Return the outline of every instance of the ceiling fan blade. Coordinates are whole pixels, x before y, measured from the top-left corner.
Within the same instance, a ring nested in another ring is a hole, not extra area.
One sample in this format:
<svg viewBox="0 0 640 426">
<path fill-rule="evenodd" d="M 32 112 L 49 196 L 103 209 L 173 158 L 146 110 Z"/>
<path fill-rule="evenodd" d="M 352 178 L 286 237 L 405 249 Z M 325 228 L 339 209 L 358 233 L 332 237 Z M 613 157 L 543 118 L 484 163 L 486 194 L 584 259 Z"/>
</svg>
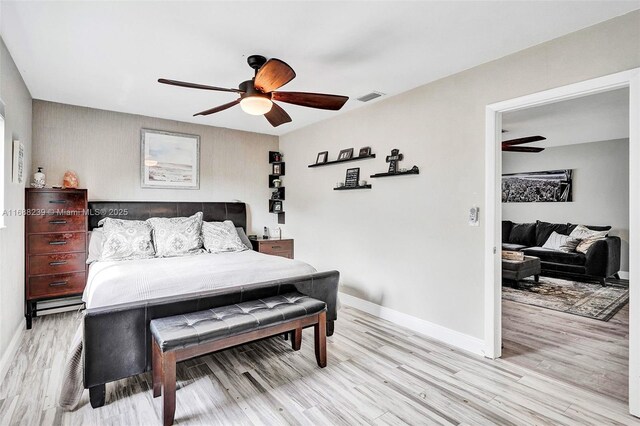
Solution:
<svg viewBox="0 0 640 426">
<path fill-rule="evenodd" d="M 278 59 L 272 58 L 267 61 L 257 72 L 255 78 L 254 85 L 256 89 L 264 93 L 269 93 L 283 86 L 293 79 L 296 75 L 293 69 L 286 63 Z"/>
<path fill-rule="evenodd" d="M 232 107 L 240 103 L 240 98 L 236 100 L 219 106 L 194 114 L 194 116 L 204 115 L 208 115 L 222 111 Z"/>
<path fill-rule="evenodd" d="M 337 95 L 314 93 L 298 92 L 273 92 L 272 99 L 292 104 L 319 109 L 332 110 L 340 110 L 344 104 L 348 101 L 349 97 L 345 96 Z"/>
<path fill-rule="evenodd" d="M 271 110 L 264 115 L 265 117 L 273 127 L 277 127 L 282 124 L 292 121 L 291 117 L 286 113 L 286 111 L 279 106 L 277 104 L 273 103 Z"/>
<path fill-rule="evenodd" d="M 160 78 L 158 81 L 160 83 L 177 86 L 191 88 L 209 90 L 229 92 L 240 93 L 245 93 L 241 90 L 237 89 L 222 88 L 213 86 L 204 85 L 193 83 L 179 81 Z"/>
<path fill-rule="evenodd" d="M 516 145 L 535 142 L 539 141 L 546 140 L 546 138 L 542 136 L 536 135 L 538 136 L 532 136 L 515 139 L 508 140 L 501 143 L 504 145 Z"/>
<path fill-rule="evenodd" d="M 508 146 L 504 146 L 503 148 L 502 146 L 502 151 L 511 152 L 518 152 L 537 153 L 542 151 L 546 148 L 532 147 L 524 147 Z"/>
</svg>

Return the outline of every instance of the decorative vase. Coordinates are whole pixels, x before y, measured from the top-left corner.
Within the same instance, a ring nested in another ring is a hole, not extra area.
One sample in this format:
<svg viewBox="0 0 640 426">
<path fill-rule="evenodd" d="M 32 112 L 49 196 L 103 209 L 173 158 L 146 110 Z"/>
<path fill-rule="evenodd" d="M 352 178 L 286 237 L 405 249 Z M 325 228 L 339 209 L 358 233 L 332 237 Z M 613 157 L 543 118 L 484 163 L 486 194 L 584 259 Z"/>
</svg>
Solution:
<svg viewBox="0 0 640 426">
<path fill-rule="evenodd" d="M 276 188 L 280 188 L 282 183 L 283 182 L 279 179 L 274 179 L 273 182 L 274 187 Z"/>
<path fill-rule="evenodd" d="M 63 179 L 63 188 L 68 189 L 74 189 L 78 188 L 78 178 L 76 173 L 72 171 L 69 170 L 65 172 Z"/>
<path fill-rule="evenodd" d="M 33 176 L 33 183 L 30 185 L 35 188 L 44 188 L 45 186 L 45 181 L 46 177 L 44 173 L 42 171 L 42 167 L 37 167 L 37 171 Z"/>
</svg>

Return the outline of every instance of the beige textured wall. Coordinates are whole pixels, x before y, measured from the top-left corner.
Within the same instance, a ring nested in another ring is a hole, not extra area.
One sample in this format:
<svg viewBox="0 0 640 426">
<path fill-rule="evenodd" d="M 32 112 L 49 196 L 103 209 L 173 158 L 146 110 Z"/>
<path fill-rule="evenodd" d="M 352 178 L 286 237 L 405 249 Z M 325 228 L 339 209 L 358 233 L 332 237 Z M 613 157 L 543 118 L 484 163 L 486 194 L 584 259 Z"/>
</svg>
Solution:
<svg viewBox="0 0 640 426">
<path fill-rule="evenodd" d="M 640 12 L 634 12 L 423 86 L 414 90 L 290 133 L 280 138 L 280 146 L 287 159 L 287 231 L 296 237 L 296 256 L 310 262 L 319 269 L 338 269 L 341 273 L 341 291 L 478 338 L 483 337 L 484 161 L 485 105 L 640 66 Z M 334 159 L 341 148 L 368 146 L 378 155 L 377 159 L 350 163 L 350 167 L 360 167 L 363 176 L 386 170 L 384 158 L 392 148 L 399 148 L 405 157 L 404 166 L 419 165 L 421 175 L 371 180 L 372 190 L 332 191 L 336 182 L 344 179 L 347 164 L 309 169 L 319 151 L 329 150 Z M 472 228 L 466 223 L 470 206 L 480 206 L 481 226 Z"/>
<path fill-rule="evenodd" d="M 622 241 L 621 254 L 621 270 L 629 272 L 629 139 L 606 141 L 549 148 L 535 155 L 510 152 L 503 153 L 503 173 L 510 173 L 565 169 L 573 169 L 573 189 L 572 193 L 573 203 L 502 203 L 503 219 L 520 223 L 540 220 L 555 223 L 568 223 L 591 225 L 612 225 L 610 234 L 620 237 Z"/>
<path fill-rule="evenodd" d="M 248 204 L 249 214 L 248 230 L 261 235 L 263 226 L 276 227 L 276 216 L 268 212 L 268 202 L 271 192 L 268 188 L 268 175 L 270 171 L 268 160 L 268 151 L 278 149 L 278 138 L 273 136 L 102 110 L 34 100 L 33 105 L 33 167 L 43 166 L 47 177 L 47 185 L 61 183 L 65 170 L 73 170 L 78 174 L 81 187 L 88 188 L 89 200 L 200 201 L 227 201 L 240 200 Z M 140 128 L 145 128 L 200 135 L 200 190 L 163 189 L 142 189 L 140 183 Z"/>
<path fill-rule="evenodd" d="M 30 162 L 32 134 L 32 100 L 30 94 L 3 41 L 0 38 L 0 97 L 5 104 L 4 162 L 4 180 L 5 210 L 24 209 L 24 188 L 27 183 L 21 185 L 12 183 L 12 143 L 15 138 L 19 140 L 25 145 L 25 167 L 28 175 Z M 24 319 L 24 218 L 20 216 L 6 216 L 5 221 L 6 228 L 0 230 L 0 360 L 4 361 L 9 344 Z"/>
</svg>

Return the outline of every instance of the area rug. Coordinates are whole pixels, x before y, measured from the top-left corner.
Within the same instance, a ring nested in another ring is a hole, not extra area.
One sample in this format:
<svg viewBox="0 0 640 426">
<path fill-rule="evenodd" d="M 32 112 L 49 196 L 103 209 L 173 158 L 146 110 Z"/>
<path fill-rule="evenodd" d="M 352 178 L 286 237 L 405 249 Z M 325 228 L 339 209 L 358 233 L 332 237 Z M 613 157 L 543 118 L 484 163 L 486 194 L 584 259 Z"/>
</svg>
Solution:
<svg viewBox="0 0 640 426">
<path fill-rule="evenodd" d="M 603 321 L 607 321 L 611 318 L 623 307 L 628 303 L 629 296 L 628 281 L 624 280 L 618 280 L 604 287 L 599 284 L 565 280 L 556 278 L 540 277 L 538 284 L 531 278 L 520 281 L 512 287 L 505 284 L 502 291 L 503 299 L 525 304 L 536 306 Z"/>
</svg>

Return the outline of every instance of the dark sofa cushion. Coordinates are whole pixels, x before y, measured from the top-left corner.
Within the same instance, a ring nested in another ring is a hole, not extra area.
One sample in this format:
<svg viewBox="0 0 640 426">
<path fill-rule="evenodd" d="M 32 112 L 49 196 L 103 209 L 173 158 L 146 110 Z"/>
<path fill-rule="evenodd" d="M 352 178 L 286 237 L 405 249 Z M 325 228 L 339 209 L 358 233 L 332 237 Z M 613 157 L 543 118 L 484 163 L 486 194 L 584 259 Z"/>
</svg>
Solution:
<svg viewBox="0 0 640 426">
<path fill-rule="evenodd" d="M 515 244 L 524 245 L 528 247 L 536 246 L 536 240 L 535 236 L 536 228 L 536 223 L 521 223 L 523 224 L 514 223 L 512 227 L 508 243 Z"/>
<path fill-rule="evenodd" d="M 507 220 L 507 221 L 503 220 L 502 223 L 502 243 L 508 243 L 510 234 L 513 224 L 513 222 Z"/>
<path fill-rule="evenodd" d="M 523 249 L 528 247 L 524 245 L 507 243 L 502 243 L 502 250 L 513 251 L 520 251 Z"/>
<path fill-rule="evenodd" d="M 564 235 L 568 235 L 568 224 L 557 224 L 540 221 L 538 220 L 536 223 L 536 246 L 542 247 L 554 231 L 560 234 Z"/>
<path fill-rule="evenodd" d="M 574 265 L 585 265 L 586 261 L 586 257 L 584 254 L 575 252 L 570 253 L 537 247 L 532 247 L 521 250 L 528 256 L 534 256 L 540 258 L 542 262 L 556 263 Z"/>
<path fill-rule="evenodd" d="M 589 229 L 595 231 L 607 231 L 611 230 L 612 226 L 596 226 L 584 225 Z M 579 225 L 577 224 L 568 224 L 568 234 L 570 234 Z"/>
</svg>

